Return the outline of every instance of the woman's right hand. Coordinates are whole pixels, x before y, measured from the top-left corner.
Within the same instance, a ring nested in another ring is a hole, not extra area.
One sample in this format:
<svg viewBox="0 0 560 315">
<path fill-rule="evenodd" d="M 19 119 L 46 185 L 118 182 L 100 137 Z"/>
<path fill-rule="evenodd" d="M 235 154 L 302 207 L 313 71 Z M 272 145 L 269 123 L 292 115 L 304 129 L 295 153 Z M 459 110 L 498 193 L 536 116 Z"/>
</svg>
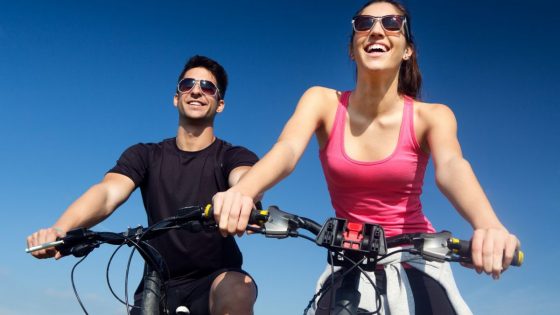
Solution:
<svg viewBox="0 0 560 315">
<path fill-rule="evenodd" d="M 214 217 L 223 236 L 236 234 L 240 236 L 245 232 L 251 212 L 254 206 L 254 198 L 259 199 L 259 195 L 277 183 L 292 172 L 312 137 L 319 127 L 324 125 L 325 117 L 334 116 L 340 96 L 337 91 L 320 87 L 312 87 L 306 91 L 299 101 L 294 113 L 286 124 L 278 140 L 271 150 L 258 162 L 250 168 L 233 187 L 224 192 L 217 193 L 213 198 Z"/>
<path fill-rule="evenodd" d="M 27 237 L 27 246 L 28 248 L 40 245 L 46 243 L 56 241 L 57 239 L 65 236 L 65 233 L 61 229 L 54 227 L 50 227 L 52 228 L 41 229 L 32 234 Z M 32 252 L 31 254 L 35 257 L 39 259 L 51 258 L 60 259 L 62 256 L 59 251 L 57 251 L 54 247 L 52 248 L 44 249 Z"/>
<path fill-rule="evenodd" d="M 217 222 L 220 232 L 224 237 L 228 235 L 236 235 L 241 236 L 245 231 L 248 224 L 252 209 L 254 208 L 254 203 L 253 198 L 251 198 L 231 188 L 228 191 L 216 193 L 213 198 L 213 209 L 215 221 Z"/>
</svg>

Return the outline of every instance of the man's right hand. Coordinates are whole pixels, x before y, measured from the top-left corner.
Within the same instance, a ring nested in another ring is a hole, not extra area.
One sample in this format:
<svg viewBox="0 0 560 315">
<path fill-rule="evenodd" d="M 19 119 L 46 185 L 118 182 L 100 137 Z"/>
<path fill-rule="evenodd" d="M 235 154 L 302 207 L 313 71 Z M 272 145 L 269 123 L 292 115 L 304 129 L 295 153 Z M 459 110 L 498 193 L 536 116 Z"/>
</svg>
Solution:
<svg viewBox="0 0 560 315">
<path fill-rule="evenodd" d="M 69 206 L 59 219 L 57 220 L 51 228 L 41 229 L 27 237 L 27 242 L 28 248 L 50 242 L 56 241 L 58 237 L 64 237 L 67 231 L 74 228 L 83 227 L 88 228 L 97 224 L 106 218 L 121 204 L 128 199 L 135 188 L 134 182 L 127 176 L 115 173 L 107 173 L 101 182 L 93 186 Z M 50 248 L 30 253 L 35 257 L 41 259 L 54 257 L 56 260 L 63 256 L 54 248 Z"/>
<path fill-rule="evenodd" d="M 64 237 L 65 233 L 58 228 L 52 227 L 51 228 L 41 229 L 27 237 L 27 246 L 28 248 L 40 245 L 45 243 L 52 242 L 57 240 L 57 238 Z M 33 256 L 39 259 L 52 258 L 59 259 L 63 256 L 54 248 L 50 248 L 37 251 L 31 253 Z"/>
</svg>

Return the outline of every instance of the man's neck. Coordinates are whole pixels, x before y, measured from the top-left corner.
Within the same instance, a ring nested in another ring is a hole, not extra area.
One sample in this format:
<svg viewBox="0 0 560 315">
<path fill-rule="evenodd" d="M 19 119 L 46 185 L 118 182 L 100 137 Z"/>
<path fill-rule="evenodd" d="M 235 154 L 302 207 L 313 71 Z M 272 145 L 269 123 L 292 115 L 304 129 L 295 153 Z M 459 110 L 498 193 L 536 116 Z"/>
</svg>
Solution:
<svg viewBox="0 0 560 315">
<path fill-rule="evenodd" d="M 213 143 L 215 139 L 214 131 L 213 130 L 213 126 L 190 126 L 181 124 L 178 128 L 176 140 L 177 147 L 181 150 L 191 152 L 199 151 L 207 147 Z"/>
</svg>

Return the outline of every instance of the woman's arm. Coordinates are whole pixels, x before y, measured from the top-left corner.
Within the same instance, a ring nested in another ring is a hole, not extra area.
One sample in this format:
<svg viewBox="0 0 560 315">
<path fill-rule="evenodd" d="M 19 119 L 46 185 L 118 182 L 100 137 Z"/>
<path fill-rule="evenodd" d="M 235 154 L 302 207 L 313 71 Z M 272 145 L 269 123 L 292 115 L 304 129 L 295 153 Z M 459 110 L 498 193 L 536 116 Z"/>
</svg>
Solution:
<svg viewBox="0 0 560 315">
<path fill-rule="evenodd" d="M 222 234 L 242 234 L 245 230 L 255 198 L 287 176 L 294 170 L 296 165 L 306 148 L 314 132 L 322 125 L 325 112 L 326 101 L 328 93 L 334 93 L 334 91 L 319 87 L 313 87 L 306 91 L 301 98 L 294 113 L 287 123 L 273 148 L 240 179 L 238 183 L 225 192 L 217 193 L 213 199 L 214 214 Z"/>
<path fill-rule="evenodd" d="M 464 159 L 457 136 L 457 124 L 453 113 L 447 106 L 436 104 L 431 104 L 423 115 L 427 124 L 427 141 L 434 160 L 436 182 L 441 191 L 450 201 L 457 210 L 471 225 L 474 231 L 472 239 L 472 253 L 473 265 L 479 273 L 483 271 L 497 279 L 502 271 L 510 265 L 515 250 L 519 245 L 519 240 L 506 229 L 499 220 L 492 208 L 468 161 Z"/>
</svg>

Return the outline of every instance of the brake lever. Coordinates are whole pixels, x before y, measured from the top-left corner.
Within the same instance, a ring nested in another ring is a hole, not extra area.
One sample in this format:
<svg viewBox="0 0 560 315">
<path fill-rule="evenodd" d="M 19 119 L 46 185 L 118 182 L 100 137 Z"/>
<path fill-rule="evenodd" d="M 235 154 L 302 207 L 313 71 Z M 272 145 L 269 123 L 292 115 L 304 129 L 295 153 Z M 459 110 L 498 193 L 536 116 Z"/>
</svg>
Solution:
<svg viewBox="0 0 560 315">
<path fill-rule="evenodd" d="M 266 233 L 265 228 L 261 227 L 254 226 L 248 225 L 246 229 L 247 231 L 251 231 L 251 232 L 260 234 L 264 234 Z"/>
<path fill-rule="evenodd" d="M 101 242 L 96 242 L 92 243 L 86 244 L 81 244 L 74 246 L 73 246 L 68 249 L 66 249 L 60 250 L 60 253 L 64 256 L 68 255 L 72 255 L 75 257 L 81 257 L 85 256 L 90 253 L 93 249 L 97 248 L 100 246 Z"/>
<path fill-rule="evenodd" d="M 77 228 L 67 232 L 65 236 L 61 239 L 64 243 L 54 247 L 64 256 L 71 255 L 77 257 L 81 257 L 91 252 L 94 248 L 99 247 L 100 243 L 96 238 L 96 233 L 84 228 Z"/>
<path fill-rule="evenodd" d="M 418 234 L 418 237 L 412 238 L 412 242 L 415 248 L 423 258 L 429 261 L 435 261 L 439 262 L 448 261 L 453 261 L 452 251 L 447 246 L 449 240 L 452 236 L 449 231 L 444 231 L 436 233 L 424 233 Z"/>
<path fill-rule="evenodd" d="M 276 238 L 280 239 L 289 237 L 294 235 L 293 233 L 300 226 L 299 217 L 281 210 L 275 206 L 270 206 L 268 209 L 268 216 L 267 220 L 264 224 L 263 231 L 265 236 L 269 238 Z"/>
</svg>

